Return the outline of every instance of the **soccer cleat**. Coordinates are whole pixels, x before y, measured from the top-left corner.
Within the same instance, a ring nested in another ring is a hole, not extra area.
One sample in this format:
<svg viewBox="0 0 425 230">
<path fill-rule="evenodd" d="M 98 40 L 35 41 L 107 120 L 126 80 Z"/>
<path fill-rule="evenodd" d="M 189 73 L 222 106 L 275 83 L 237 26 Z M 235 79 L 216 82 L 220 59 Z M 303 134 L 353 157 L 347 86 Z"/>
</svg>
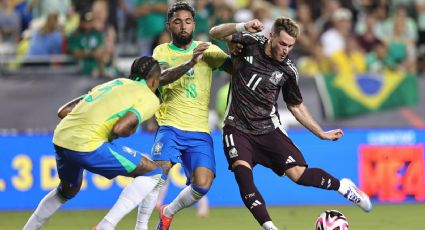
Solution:
<svg viewBox="0 0 425 230">
<path fill-rule="evenodd" d="M 156 230 L 169 230 L 170 224 L 171 226 L 172 218 L 174 217 L 168 217 L 164 215 L 164 209 L 166 206 L 167 205 L 163 205 L 160 207 L 159 214 L 159 222 L 156 228 Z"/>
<path fill-rule="evenodd" d="M 351 180 L 347 178 L 343 178 L 340 182 L 342 190 L 343 191 L 338 191 L 346 198 L 358 206 L 364 211 L 369 213 L 372 209 L 372 204 L 369 198 L 369 196 L 359 189 Z"/>
<path fill-rule="evenodd" d="M 91 229 L 93 230 L 97 230 L 97 225 L 96 225 Z"/>
</svg>

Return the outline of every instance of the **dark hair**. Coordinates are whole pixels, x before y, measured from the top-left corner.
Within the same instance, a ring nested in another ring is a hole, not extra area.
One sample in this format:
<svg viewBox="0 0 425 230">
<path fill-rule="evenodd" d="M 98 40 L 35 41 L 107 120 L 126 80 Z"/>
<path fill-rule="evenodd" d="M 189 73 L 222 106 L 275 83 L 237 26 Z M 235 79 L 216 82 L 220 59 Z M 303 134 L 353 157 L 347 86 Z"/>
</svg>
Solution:
<svg viewBox="0 0 425 230">
<path fill-rule="evenodd" d="M 180 10 L 185 10 L 191 12 L 193 19 L 195 16 L 195 11 L 193 7 L 187 2 L 183 1 L 179 1 L 175 3 L 168 9 L 167 18 L 167 23 L 173 17 L 174 13 Z"/>
<path fill-rule="evenodd" d="M 291 19 L 286 17 L 281 16 L 281 17 L 276 18 L 273 24 L 272 30 L 275 35 L 279 35 L 281 31 L 284 31 L 289 35 L 294 38 L 297 38 L 299 34 L 299 27 L 297 23 Z"/>
<path fill-rule="evenodd" d="M 154 58 L 146 56 L 142 56 L 134 60 L 131 67 L 129 78 L 130 79 L 137 81 L 146 80 L 150 77 L 149 75 L 150 71 L 157 67 L 158 69 L 159 67 L 159 63 Z"/>
</svg>

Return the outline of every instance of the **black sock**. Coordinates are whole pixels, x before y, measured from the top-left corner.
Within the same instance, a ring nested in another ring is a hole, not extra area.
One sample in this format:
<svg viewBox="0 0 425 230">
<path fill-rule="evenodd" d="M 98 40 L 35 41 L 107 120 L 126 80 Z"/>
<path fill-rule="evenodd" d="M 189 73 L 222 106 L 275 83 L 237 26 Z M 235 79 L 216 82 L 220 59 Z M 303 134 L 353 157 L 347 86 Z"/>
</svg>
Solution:
<svg viewBox="0 0 425 230">
<path fill-rule="evenodd" d="M 234 174 L 239 187 L 241 197 L 245 205 L 249 210 L 261 226 L 266 222 L 271 220 L 271 219 L 267 211 L 265 202 L 261 195 L 257 189 L 254 183 L 253 177 L 252 170 L 244 166 L 240 165 L 233 169 Z"/>
<path fill-rule="evenodd" d="M 306 169 L 296 183 L 302 185 L 307 186 L 311 186 L 323 189 L 332 190 L 338 190 L 340 184 L 339 180 L 323 170 L 319 168 L 306 168 Z"/>
</svg>

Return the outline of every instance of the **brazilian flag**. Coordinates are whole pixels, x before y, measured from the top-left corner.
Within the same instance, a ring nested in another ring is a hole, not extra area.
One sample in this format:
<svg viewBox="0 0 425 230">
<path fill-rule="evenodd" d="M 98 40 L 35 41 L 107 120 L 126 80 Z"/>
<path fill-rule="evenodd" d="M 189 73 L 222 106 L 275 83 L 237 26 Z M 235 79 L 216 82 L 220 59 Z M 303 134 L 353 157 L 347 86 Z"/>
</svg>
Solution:
<svg viewBox="0 0 425 230">
<path fill-rule="evenodd" d="M 418 104 L 419 100 L 419 96 L 417 82 L 417 76 L 389 70 L 387 70 L 380 74 L 372 73 L 356 74 L 343 74 L 325 75 L 316 77 L 316 82 L 324 110 L 326 119 L 337 119 L 366 114 L 406 106 L 412 106 Z"/>
</svg>

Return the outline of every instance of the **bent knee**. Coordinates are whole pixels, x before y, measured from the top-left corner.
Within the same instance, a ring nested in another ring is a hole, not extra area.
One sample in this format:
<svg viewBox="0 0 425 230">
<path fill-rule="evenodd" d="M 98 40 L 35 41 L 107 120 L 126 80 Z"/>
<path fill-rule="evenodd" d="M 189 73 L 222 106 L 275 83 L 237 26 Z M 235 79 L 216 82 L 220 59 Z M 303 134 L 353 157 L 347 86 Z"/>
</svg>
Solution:
<svg viewBox="0 0 425 230">
<path fill-rule="evenodd" d="M 59 195 L 65 201 L 69 200 L 73 198 L 77 195 L 80 190 L 82 181 L 77 185 L 73 184 L 70 184 L 66 182 L 61 182 L 57 189 L 57 191 Z"/>
<path fill-rule="evenodd" d="M 196 169 L 194 174 L 191 179 L 192 183 L 193 184 L 194 184 L 198 187 L 205 189 L 209 189 L 211 186 L 214 179 L 214 174 L 210 169 L 203 167 L 201 167 Z"/>
<path fill-rule="evenodd" d="M 290 179 L 296 183 L 298 183 L 298 182 L 300 178 L 303 174 L 305 172 L 306 168 L 305 166 L 297 166 L 299 165 L 292 167 L 285 171 L 285 173 Z"/>
</svg>

